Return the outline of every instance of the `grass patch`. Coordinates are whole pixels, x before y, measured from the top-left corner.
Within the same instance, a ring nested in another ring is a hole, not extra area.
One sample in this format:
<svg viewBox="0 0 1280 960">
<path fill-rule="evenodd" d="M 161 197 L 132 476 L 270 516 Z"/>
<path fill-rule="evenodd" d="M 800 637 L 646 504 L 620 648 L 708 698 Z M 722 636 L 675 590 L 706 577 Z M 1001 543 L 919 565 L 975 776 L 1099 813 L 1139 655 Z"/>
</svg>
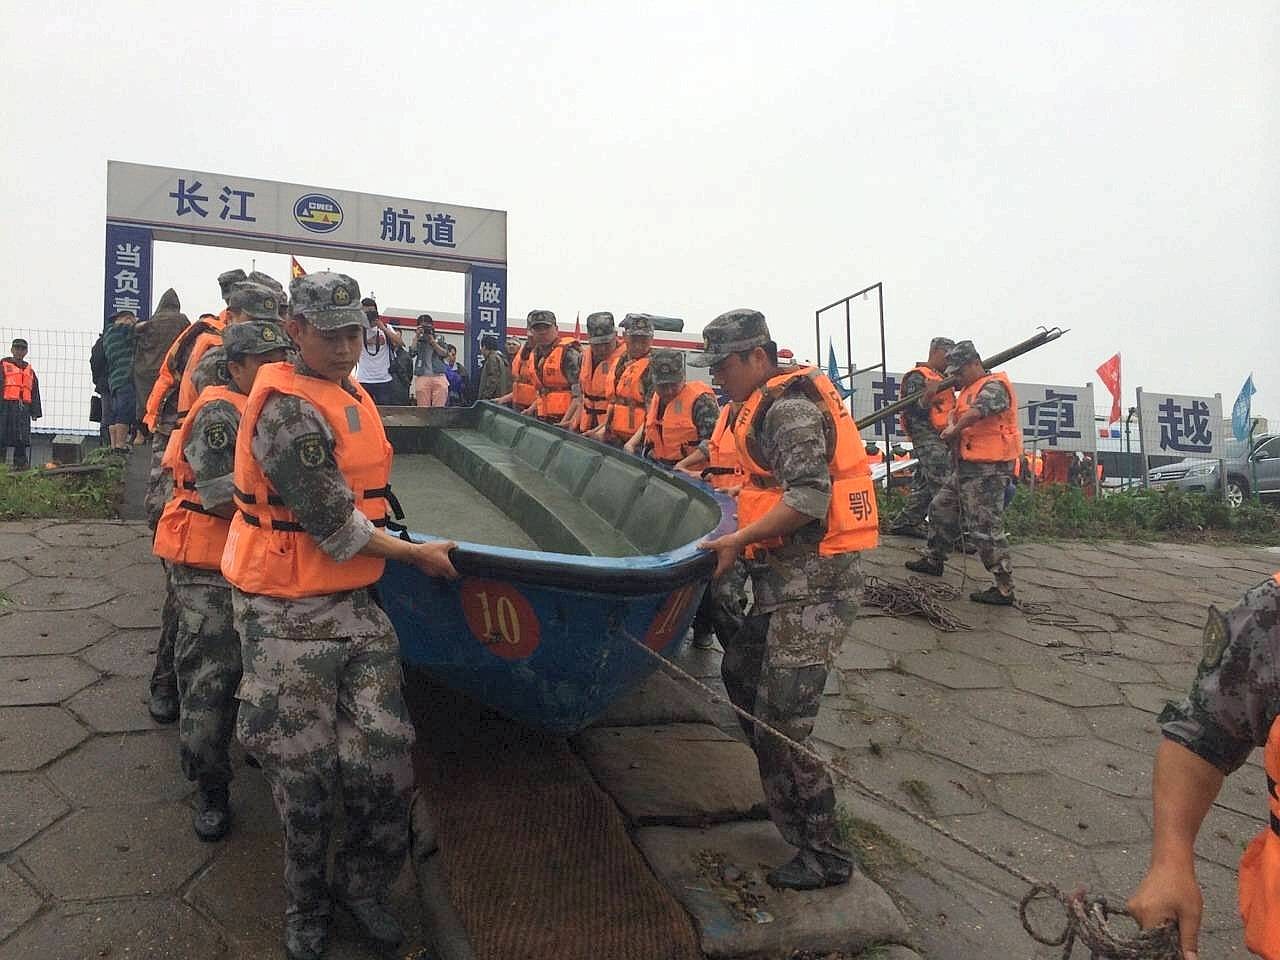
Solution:
<svg viewBox="0 0 1280 960">
<path fill-rule="evenodd" d="M 1233 511 L 1218 494 L 1189 493 L 1178 489 L 1118 491 L 1099 498 L 1087 498 L 1079 488 L 1060 485 L 1039 486 L 1033 495 L 1028 487 L 1020 486 L 1004 514 L 1004 526 L 1009 537 L 1019 540 L 1048 539 L 1100 539 L 1238 542 L 1266 545 L 1280 545 L 1280 509 L 1249 501 Z M 886 492 L 878 488 L 882 529 L 886 529 L 905 504 L 905 496 L 898 490 Z"/>
<path fill-rule="evenodd" d="M 919 865 L 919 855 L 871 821 L 854 816 L 845 804 L 838 804 L 836 811 L 837 835 L 843 845 L 853 850 L 864 872 L 877 881 L 882 881 L 887 875 L 907 867 Z"/>
<path fill-rule="evenodd" d="M 899 787 L 912 803 L 928 816 L 932 817 L 936 815 L 933 801 L 935 797 L 933 789 L 927 782 L 917 779 L 907 779 L 900 782 Z"/>
<path fill-rule="evenodd" d="M 99 472 L 67 475 L 46 475 L 38 471 L 12 472 L 0 466 L 0 520 L 59 518 L 105 519 L 115 517 L 123 485 L 124 460 L 108 450 L 100 449 L 89 452 L 85 464 L 101 464 L 105 469 Z"/>
</svg>

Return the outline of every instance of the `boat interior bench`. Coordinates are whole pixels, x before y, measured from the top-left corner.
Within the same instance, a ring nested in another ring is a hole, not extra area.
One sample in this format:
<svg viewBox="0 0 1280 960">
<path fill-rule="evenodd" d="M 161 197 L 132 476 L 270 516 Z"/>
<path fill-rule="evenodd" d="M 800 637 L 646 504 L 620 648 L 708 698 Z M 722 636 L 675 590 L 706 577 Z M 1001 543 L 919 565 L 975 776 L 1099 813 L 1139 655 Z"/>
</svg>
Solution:
<svg viewBox="0 0 1280 960">
<path fill-rule="evenodd" d="M 688 543 L 715 525 L 719 509 L 712 498 L 694 495 L 656 467 L 492 405 L 482 404 L 469 408 L 443 408 L 415 416 L 398 411 L 385 415 L 388 435 L 397 452 L 427 454 L 440 461 L 504 513 L 516 520 L 542 551 L 608 557 L 657 554 Z"/>
</svg>

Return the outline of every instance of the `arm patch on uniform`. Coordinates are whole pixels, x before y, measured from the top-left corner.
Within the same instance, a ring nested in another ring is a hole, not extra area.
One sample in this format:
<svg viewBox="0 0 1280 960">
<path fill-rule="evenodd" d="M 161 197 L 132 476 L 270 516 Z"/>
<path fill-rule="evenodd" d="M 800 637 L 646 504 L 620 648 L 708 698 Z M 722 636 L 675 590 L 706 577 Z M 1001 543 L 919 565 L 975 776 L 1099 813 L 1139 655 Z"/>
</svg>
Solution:
<svg viewBox="0 0 1280 960">
<path fill-rule="evenodd" d="M 1206 623 L 1203 634 L 1202 651 L 1202 668 L 1211 669 L 1217 666 L 1228 644 L 1229 638 L 1229 632 L 1226 618 L 1216 607 L 1210 606 Z"/>
<path fill-rule="evenodd" d="M 317 432 L 296 438 L 293 443 L 302 466 L 314 469 L 324 464 L 327 458 L 327 454 L 323 436 Z"/>
<path fill-rule="evenodd" d="M 203 433 L 206 446 L 211 450 L 223 450 L 230 444 L 230 435 L 225 422 L 215 421 L 206 426 Z"/>
</svg>

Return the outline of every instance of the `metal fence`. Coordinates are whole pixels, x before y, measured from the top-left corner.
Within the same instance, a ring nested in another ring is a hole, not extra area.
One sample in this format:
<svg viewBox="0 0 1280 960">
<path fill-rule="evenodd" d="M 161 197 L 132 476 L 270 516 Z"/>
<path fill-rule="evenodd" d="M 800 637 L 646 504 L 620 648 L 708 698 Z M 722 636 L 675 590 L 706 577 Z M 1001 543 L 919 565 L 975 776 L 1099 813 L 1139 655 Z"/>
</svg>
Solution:
<svg viewBox="0 0 1280 960">
<path fill-rule="evenodd" d="M 39 382 L 43 416 L 31 426 L 34 434 L 98 435 L 100 427 L 89 420 L 90 399 L 94 393 L 89 361 L 91 351 L 100 331 L 75 331 L 12 327 L 0 327 L 0 351 L 6 351 L 13 338 L 23 338 L 30 344 L 27 359 L 34 369 Z"/>
</svg>

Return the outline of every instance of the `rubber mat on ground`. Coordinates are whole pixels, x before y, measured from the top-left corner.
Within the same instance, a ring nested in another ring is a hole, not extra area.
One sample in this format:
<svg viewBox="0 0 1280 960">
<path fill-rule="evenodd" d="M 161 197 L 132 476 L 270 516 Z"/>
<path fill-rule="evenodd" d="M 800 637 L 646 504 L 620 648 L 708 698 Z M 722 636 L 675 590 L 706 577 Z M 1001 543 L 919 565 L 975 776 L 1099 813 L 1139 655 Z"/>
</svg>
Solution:
<svg viewBox="0 0 1280 960">
<path fill-rule="evenodd" d="M 434 814 L 451 898 L 468 930 L 479 960 L 701 960 L 697 936 L 687 915 L 656 878 L 628 836 L 622 816 L 563 739 L 526 730 L 410 672 L 405 683 L 418 734 L 415 767 Z"/>
</svg>

